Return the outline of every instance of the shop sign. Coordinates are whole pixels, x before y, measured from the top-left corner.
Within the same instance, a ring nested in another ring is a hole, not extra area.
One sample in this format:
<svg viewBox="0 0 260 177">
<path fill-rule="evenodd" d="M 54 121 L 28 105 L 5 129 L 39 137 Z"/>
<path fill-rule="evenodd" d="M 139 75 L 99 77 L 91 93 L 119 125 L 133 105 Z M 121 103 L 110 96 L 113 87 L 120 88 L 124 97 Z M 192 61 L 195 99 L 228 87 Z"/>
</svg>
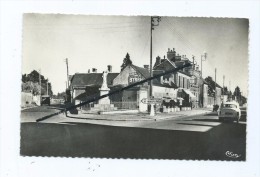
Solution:
<svg viewBox="0 0 260 177">
<path fill-rule="evenodd" d="M 130 84 L 137 82 L 144 80 L 143 79 L 141 76 L 136 73 L 130 73 L 128 79 L 129 84 Z"/>
</svg>

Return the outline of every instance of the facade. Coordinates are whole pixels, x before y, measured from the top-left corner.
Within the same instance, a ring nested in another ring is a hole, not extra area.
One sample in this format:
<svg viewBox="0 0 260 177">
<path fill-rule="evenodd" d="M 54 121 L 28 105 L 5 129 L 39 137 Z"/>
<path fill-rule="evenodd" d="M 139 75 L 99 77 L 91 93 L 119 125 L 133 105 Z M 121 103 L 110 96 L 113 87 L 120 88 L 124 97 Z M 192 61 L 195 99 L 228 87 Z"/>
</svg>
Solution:
<svg viewBox="0 0 260 177">
<path fill-rule="evenodd" d="M 197 83 L 193 82 L 196 81 L 192 71 L 192 65 L 191 67 L 185 68 L 174 73 L 166 75 L 162 78 L 163 82 L 168 84 L 175 85 L 178 89 L 177 96 L 176 100 L 177 98 L 178 105 L 197 107 L 197 103 L 199 95 L 199 88 L 195 87 Z M 168 70 L 174 69 L 184 65 L 189 62 L 190 64 L 191 62 L 184 56 L 176 55 L 176 51 L 174 49 L 172 50 L 168 49 L 167 56 L 167 58 L 162 58 L 162 59 L 158 56 L 155 63 L 154 67 L 153 67 L 155 71 L 160 71 L 164 72 Z"/>
<path fill-rule="evenodd" d="M 194 108 L 201 107 L 210 107 L 216 104 L 220 105 L 222 101 L 221 90 L 222 88 L 216 83 L 216 98 L 210 92 L 209 94 L 210 84 L 201 78 L 201 73 L 196 65 L 192 62 L 184 55 L 180 56 L 176 52 L 173 47 L 173 50 L 169 49 L 168 48 L 167 57 L 161 58 L 158 56 L 153 67 L 153 76 L 169 70 L 175 69 L 190 62 L 191 66 L 170 74 L 165 75 L 153 80 L 153 85 L 152 94 L 154 98 L 162 99 L 166 102 L 171 103 L 169 107 L 190 107 Z M 91 73 L 77 73 L 71 77 L 70 87 L 73 100 L 85 100 L 92 95 L 98 95 L 103 80 L 102 73 L 97 73 L 94 68 Z M 130 63 L 119 73 L 112 73 L 112 66 L 108 65 L 107 84 L 111 91 L 119 89 L 139 81 L 150 78 L 149 65 L 144 65 L 144 67 L 139 67 Z M 147 82 L 116 94 L 110 96 L 111 103 L 113 103 L 116 107 L 124 109 L 138 109 L 143 111 L 147 111 L 147 106 L 140 101 L 144 98 L 149 98 L 149 83 Z"/>
<path fill-rule="evenodd" d="M 93 72 L 95 73 L 75 73 L 71 78 L 70 90 L 71 90 L 72 99 L 74 99 L 85 92 L 88 87 L 88 89 L 87 91 L 92 93 L 92 95 L 95 91 L 98 92 L 98 90 L 101 86 L 103 81 L 102 75 L 104 74 L 102 73 L 97 73 Z M 114 78 L 120 73 L 108 73 L 107 77 L 107 81 L 108 87 L 112 87 L 113 86 L 113 82 Z"/>
</svg>

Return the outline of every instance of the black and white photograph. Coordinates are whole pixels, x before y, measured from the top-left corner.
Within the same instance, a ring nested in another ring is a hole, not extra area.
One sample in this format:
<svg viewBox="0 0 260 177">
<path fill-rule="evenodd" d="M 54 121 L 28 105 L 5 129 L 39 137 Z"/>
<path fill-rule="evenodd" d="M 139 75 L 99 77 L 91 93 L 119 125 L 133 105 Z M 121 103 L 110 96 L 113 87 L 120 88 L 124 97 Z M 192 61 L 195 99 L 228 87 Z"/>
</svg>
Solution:
<svg viewBox="0 0 260 177">
<path fill-rule="evenodd" d="M 20 153 L 24 156 L 48 156 L 150 159 L 222 160 L 233 161 L 246 161 L 246 145 L 248 65 L 248 39 L 249 19 L 231 18 L 168 17 L 164 16 L 103 16 L 81 15 L 45 14 L 28 13 L 23 15 L 23 23 L 21 101 L 21 142 Z"/>
<path fill-rule="evenodd" d="M 259 110 L 260 86 L 260 32 L 260 1 L 251 0 L 213 1 L 192 0 L 182 1 L 169 0 L 158 1 L 142 0 L 138 1 L 90 0 L 86 1 L 74 0 L 44 1 L 40 0 L 12 1 L 0 0 L 0 177 L 87 177 L 131 177 L 135 176 L 148 177 L 186 177 L 190 176 L 199 177 L 260 177 L 260 114 Z"/>
</svg>

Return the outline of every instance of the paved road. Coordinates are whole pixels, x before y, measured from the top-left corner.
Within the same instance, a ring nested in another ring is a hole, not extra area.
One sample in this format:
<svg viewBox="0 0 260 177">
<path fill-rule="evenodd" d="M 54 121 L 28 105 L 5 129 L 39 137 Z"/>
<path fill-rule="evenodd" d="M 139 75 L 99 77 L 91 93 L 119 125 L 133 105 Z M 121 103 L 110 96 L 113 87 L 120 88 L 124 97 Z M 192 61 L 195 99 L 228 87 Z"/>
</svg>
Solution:
<svg viewBox="0 0 260 177">
<path fill-rule="evenodd" d="M 49 107 L 39 107 L 22 111 L 21 116 L 21 154 L 32 156 L 63 156 L 86 157 L 123 158 L 141 158 L 164 159 L 180 159 L 221 160 L 237 160 L 242 161 L 246 159 L 246 122 L 244 116 L 239 124 L 229 122 L 219 122 L 217 116 L 214 114 L 177 118 L 155 121 L 117 121 L 87 120 L 68 118 L 61 114 L 38 123 L 35 122 L 36 119 L 59 110 Z M 226 155 L 227 151 L 238 154 L 239 158 L 233 158 Z"/>
</svg>

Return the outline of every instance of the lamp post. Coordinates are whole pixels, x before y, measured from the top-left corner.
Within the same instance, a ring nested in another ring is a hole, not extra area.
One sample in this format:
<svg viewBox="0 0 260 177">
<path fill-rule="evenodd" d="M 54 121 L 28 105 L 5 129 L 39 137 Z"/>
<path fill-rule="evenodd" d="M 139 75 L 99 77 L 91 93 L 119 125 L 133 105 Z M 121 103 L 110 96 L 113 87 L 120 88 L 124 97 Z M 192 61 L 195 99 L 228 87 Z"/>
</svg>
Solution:
<svg viewBox="0 0 260 177">
<path fill-rule="evenodd" d="M 207 55 L 207 53 L 205 51 L 202 56 L 201 54 L 201 77 L 203 78 L 202 74 L 202 70 L 203 66 L 202 68 L 202 62 L 205 61 L 206 61 Z"/>
<path fill-rule="evenodd" d="M 150 77 L 153 77 L 153 73 L 152 60 L 152 31 L 153 31 L 155 26 L 159 26 L 159 22 L 161 21 L 161 17 L 157 16 L 151 16 L 151 31 L 150 36 L 151 34 L 150 38 L 151 36 L 150 41 Z M 154 116 L 155 114 L 154 108 L 154 104 L 149 105 L 151 106 L 150 109 L 150 116 Z M 151 79 L 150 83 L 150 87 L 149 94 L 151 100 L 153 97 L 152 91 L 152 87 L 153 83 Z M 158 22 L 156 23 L 155 24 L 155 19 Z"/>
<path fill-rule="evenodd" d="M 204 52 L 201 56 L 201 82 L 202 80 L 201 85 L 201 93 L 200 91 L 201 97 L 201 106 L 204 107 L 203 102 L 203 90 L 204 92 L 203 87 L 203 79 L 202 70 L 203 66 L 202 68 L 202 62 L 205 61 L 206 61 L 207 55 L 207 54 L 204 50 Z"/>
</svg>

